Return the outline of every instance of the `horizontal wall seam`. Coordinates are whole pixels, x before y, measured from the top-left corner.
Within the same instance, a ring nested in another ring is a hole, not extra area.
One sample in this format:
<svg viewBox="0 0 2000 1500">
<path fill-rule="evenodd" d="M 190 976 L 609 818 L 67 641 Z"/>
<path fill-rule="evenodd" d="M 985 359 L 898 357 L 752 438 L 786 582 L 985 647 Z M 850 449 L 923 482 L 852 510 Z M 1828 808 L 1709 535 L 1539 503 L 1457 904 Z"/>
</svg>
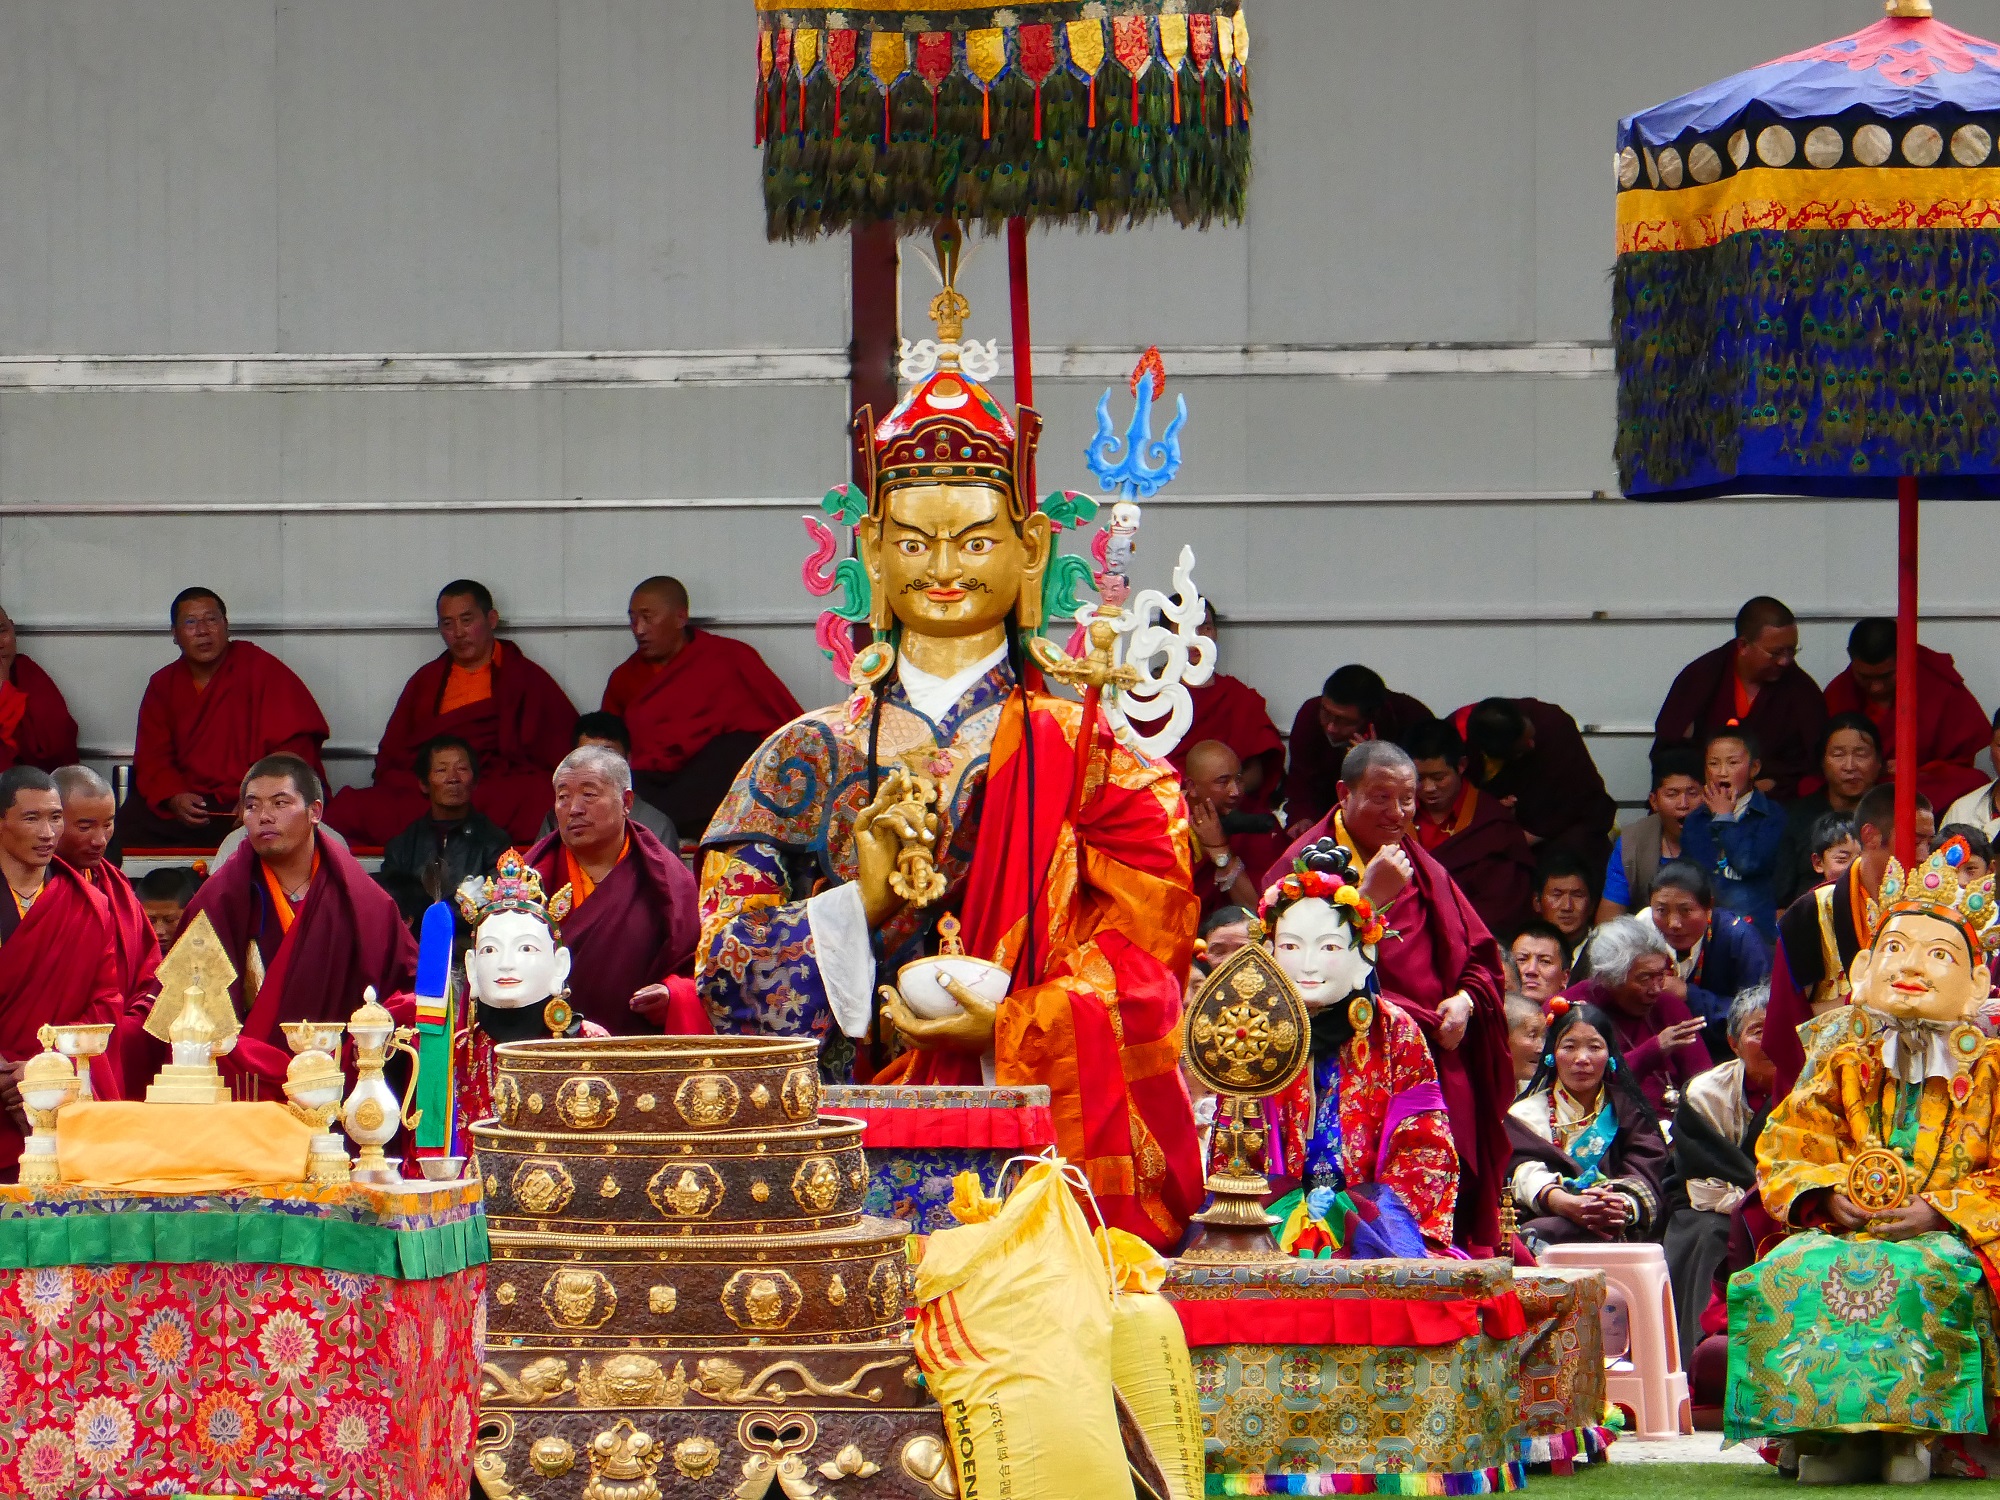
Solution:
<svg viewBox="0 0 2000 1500">
<path fill-rule="evenodd" d="M 547 389 L 836 384 L 848 381 L 851 366 L 845 349 L 750 348 L 722 350 L 580 351 L 480 353 L 366 353 L 224 356 L 208 354 L 21 354 L 0 356 L 0 393 L 175 392 L 334 389 Z M 1608 342 L 1190 345 L 1161 350 L 1170 375 L 1188 379 L 1312 377 L 1359 380 L 1501 376 L 1596 378 L 1616 372 Z M 1137 352 L 1129 347 L 1037 346 L 1033 373 L 1043 379 L 1116 380 L 1128 378 Z M 1001 375 L 1012 376 L 1012 354 L 1002 354 Z"/>
<path fill-rule="evenodd" d="M 1222 612 L 1223 628 L 1311 629 L 1329 627 L 1437 628 L 1488 625 L 1540 627 L 1602 624 L 1678 626 L 1701 624 L 1733 627 L 1735 611 L 1722 609 L 1594 610 L 1580 607 L 1427 614 L 1387 609 L 1305 612 L 1230 609 Z M 233 636 L 366 635 L 432 635 L 437 627 L 426 619 L 358 620 L 351 618 L 277 621 L 235 619 L 230 622 Z M 75 637 L 169 636 L 161 620 L 35 620 L 16 618 L 20 636 Z M 622 617 L 506 617 L 501 628 L 510 633 L 626 632 L 629 623 Z M 715 629 L 812 629 L 819 616 L 801 612 L 745 611 L 707 615 L 695 623 Z M 1878 601 L 1825 609 L 1794 608 L 1801 622 L 1848 624 L 1868 614 L 1893 614 L 1893 604 Z M 2000 607 L 1989 605 L 1926 605 L 1919 618 L 1939 622 L 2000 622 Z"/>
</svg>

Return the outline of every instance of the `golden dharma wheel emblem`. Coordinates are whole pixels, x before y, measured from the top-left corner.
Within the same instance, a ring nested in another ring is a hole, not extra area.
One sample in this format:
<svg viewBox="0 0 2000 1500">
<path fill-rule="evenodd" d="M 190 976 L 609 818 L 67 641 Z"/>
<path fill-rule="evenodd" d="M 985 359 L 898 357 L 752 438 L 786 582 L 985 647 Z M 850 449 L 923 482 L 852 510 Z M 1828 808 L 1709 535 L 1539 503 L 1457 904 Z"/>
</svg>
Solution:
<svg viewBox="0 0 2000 1500">
<path fill-rule="evenodd" d="M 1847 1196 L 1859 1208 L 1868 1213 L 1885 1213 L 1901 1208 L 1909 1199 L 1909 1180 L 1906 1165 L 1896 1153 L 1880 1148 L 1872 1148 L 1859 1154 L 1850 1164 L 1847 1183 Z"/>
<path fill-rule="evenodd" d="M 1184 1038 L 1189 1067 L 1202 1082 L 1217 1093 L 1256 1097 L 1275 1093 L 1288 1086 L 1308 1062 L 1309 1030 L 1307 1013 L 1296 990 L 1263 947 L 1251 944 L 1231 955 L 1198 987 L 1187 1009 Z"/>
</svg>

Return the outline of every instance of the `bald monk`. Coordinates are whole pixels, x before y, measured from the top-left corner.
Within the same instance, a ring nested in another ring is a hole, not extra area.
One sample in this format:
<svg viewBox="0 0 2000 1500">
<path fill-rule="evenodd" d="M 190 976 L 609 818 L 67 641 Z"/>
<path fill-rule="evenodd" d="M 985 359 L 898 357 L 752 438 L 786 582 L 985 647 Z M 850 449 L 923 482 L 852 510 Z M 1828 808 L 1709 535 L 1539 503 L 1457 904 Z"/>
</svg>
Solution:
<svg viewBox="0 0 2000 1500">
<path fill-rule="evenodd" d="M 59 688 L 49 674 L 30 658 L 18 652 L 14 622 L 4 609 L 0 609 L 0 770 L 23 763 L 49 772 L 78 759 L 78 727 Z"/>
<path fill-rule="evenodd" d="M 690 966 L 699 931 L 697 882 L 680 858 L 629 816 L 634 796 L 629 766 L 613 749 L 587 744 L 565 756 L 552 779 L 557 831 L 539 841 L 527 854 L 551 900 L 567 889 L 570 909 L 560 920 L 562 941 L 571 954 L 570 999 L 576 1013 L 618 1035 L 712 1030 L 690 979 L 680 972 Z"/>
<path fill-rule="evenodd" d="M 1186 783 L 1191 752 L 1197 746 L 1214 740 L 1227 746 L 1240 762 L 1242 813 L 1267 813 L 1283 793 L 1285 743 L 1271 717 L 1265 698 L 1241 679 L 1218 671 L 1205 684 L 1188 689 L 1194 715 L 1178 743 L 1165 757 Z M 1198 633 L 1215 639 L 1217 618 L 1212 604 L 1207 606 Z M 1135 728 L 1149 736 L 1163 721 L 1135 722 Z M 1253 863 L 1253 872 L 1262 867 L 1259 861 Z"/>
<path fill-rule="evenodd" d="M 1244 765 L 1230 746 L 1218 740 L 1205 740 L 1188 748 L 1182 780 L 1191 833 L 1195 841 L 1194 886 L 1204 920 L 1222 907 L 1239 906 L 1255 910 L 1259 899 L 1258 876 L 1286 845 L 1274 814 L 1245 811 Z"/>
<path fill-rule="evenodd" d="M 93 769 L 76 763 L 56 769 L 51 775 L 61 799 L 62 831 L 55 853 L 105 899 L 113 926 L 117 963 L 117 981 L 121 997 L 131 997 L 152 979 L 163 953 L 141 898 L 122 871 L 104 859 L 114 832 L 115 798 L 112 787 Z"/>
<path fill-rule="evenodd" d="M 1759 596 L 1746 602 L 1736 617 L 1735 638 L 1692 662 L 1678 674 L 1657 716 L 1654 752 L 1669 744 L 1704 741 L 1711 732 L 1732 726 L 1752 730 L 1762 751 L 1758 789 L 1784 803 L 1799 796 L 1801 781 L 1818 773 L 1818 740 L 1828 712 L 1817 683 L 1797 664 L 1798 630 L 1794 613 L 1775 597 Z"/>
<path fill-rule="evenodd" d="M 472 747 L 480 769 L 473 804 L 523 846 L 533 839 L 550 805 L 549 775 L 569 749 L 576 711 L 561 687 L 514 642 L 498 638 L 499 615 L 484 584 L 462 578 L 446 584 L 436 599 L 438 628 L 446 650 L 409 677 L 380 738 L 372 786 L 343 788 L 327 809 L 329 825 L 355 843 L 383 846 L 429 809 L 428 795 L 415 770 L 422 745 L 442 735 L 458 738 Z"/>
<path fill-rule="evenodd" d="M 1385 741 L 1368 741 L 1351 748 L 1343 765 L 1337 808 L 1303 835 L 1262 877 L 1266 887 L 1288 873 L 1298 852 L 1318 837 L 1333 836 L 1352 851 L 1363 873 L 1361 891 L 1382 914 L 1390 933 L 1378 947 L 1377 971 L 1383 994 L 1420 1024 L 1435 1061 L 1462 1172 L 1453 1243 L 1477 1256 L 1500 1247 L 1498 1210 L 1510 1154 L 1503 1120 L 1516 1092 L 1504 1009 L 1501 953 L 1492 935 L 1443 867 L 1407 833 L 1417 807 L 1417 775 L 1409 754 Z"/>
<path fill-rule="evenodd" d="M 691 838 L 703 833 L 743 764 L 769 734 L 801 713 L 799 704 L 754 648 L 743 642 L 690 627 L 687 589 L 675 577 L 655 576 L 642 581 L 631 594 L 627 612 L 636 650 L 610 674 L 600 708 L 623 719 L 631 738 L 631 763 L 635 792 Z"/>
<path fill-rule="evenodd" d="M 43 1049 L 37 1035 L 46 1024 L 116 1022 L 124 997 L 118 987 L 116 949 L 109 910 L 102 896 L 55 854 L 63 822 L 61 798 L 47 772 L 18 765 L 0 774 L 0 871 L 8 890 L 0 899 L 0 1181 L 13 1181 L 27 1128 L 17 1087 L 23 1063 Z M 120 1098 L 120 1074 L 108 1055 L 92 1061 L 91 1084 L 100 1097 Z"/>
<path fill-rule="evenodd" d="M 181 590 L 170 607 L 171 630 L 182 655 L 151 677 L 141 701 L 133 765 L 134 789 L 118 812 L 116 833 L 121 849 L 179 847 L 213 850 L 232 828 L 239 786 L 247 767 L 264 756 L 280 753 L 300 756 L 320 774 L 320 748 L 329 733 L 326 719 L 306 685 L 289 667 L 256 644 L 231 640 L 225 602 L 213 590 L 199 586 Z"/>
<path fill-rule="evenodd" d="M 1940 809 L 1985 785 L 1988 778 L 1974 767 L 1974 758 L 1989 745 L 1989 720 L 1948 654 L 1917 645 L 1917 785 L 1919 793 Z M 1892 749 L 1886 772 L 1891 780 L 1898 770 L 1893 758 L 1897 693 L 1897 622 L 1892 618 L 1863 618 L 1852 628 L 1847 645 L 1849 665 L 1829 682 L 1823 695 L 1829 717 L 1849 712 L 1863 712 L 1878 729 L 1882 746 Z M 1817 765 L 1809 784 L 1820 780 Z"/>
<path fill-rule="evenodd" d="M 244 1026 L 233 1050 L 219 1063 L 236 1099 L 285 1101 L 282 1085 L 292 1056 L 280 1026 L 298 1020 L 347 1020 L 370 985 L 401 1025 L 413 1022 L 416 945 L 394 902 L 342 846 L 319 832 L 324 793 L 317 771 L 299 756 L 273 755 L 250 766 L 239 789 L 245 840 L 208 878 L 185 910 L 180 931 L 205 912 L 238 973 L 229 993 Z M 157 978 L 129 1005 L 117 1040 L 129 1077 L 150 1079 L 166 1056 L 164 1047 L 141 1029 L 157 995 Z M 352 1047 L 344 1051 L 351 1077 Z"/>
</svg>

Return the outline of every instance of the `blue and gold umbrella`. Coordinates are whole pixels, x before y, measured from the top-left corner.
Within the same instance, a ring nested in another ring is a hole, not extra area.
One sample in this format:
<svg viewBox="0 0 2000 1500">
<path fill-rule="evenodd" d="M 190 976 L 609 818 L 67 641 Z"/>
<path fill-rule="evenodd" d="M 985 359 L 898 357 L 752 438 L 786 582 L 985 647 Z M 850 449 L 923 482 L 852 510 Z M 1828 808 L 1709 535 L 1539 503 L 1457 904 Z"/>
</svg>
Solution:
<svg viewBox="0 0 2000 1500">
<path fill-rule="evenodd" d="M 2000 47 L 1936 20 L 1929 0 L 1889 0 L 1888 17 L 1861 31 L 1751 69 L 1619 122 L 1614 332 L 1619 380 L 1617 456 L 1624 493 L 1642 500 L 1768 493 L 1900 499 L 1897 764 L 1915 762 L 1917 491 L 1944 498 L 2000 496 L 2000 152 Z M 1899 839 L 1912 825 L 1914 777 L 1899 777 Z"/>
</svg>

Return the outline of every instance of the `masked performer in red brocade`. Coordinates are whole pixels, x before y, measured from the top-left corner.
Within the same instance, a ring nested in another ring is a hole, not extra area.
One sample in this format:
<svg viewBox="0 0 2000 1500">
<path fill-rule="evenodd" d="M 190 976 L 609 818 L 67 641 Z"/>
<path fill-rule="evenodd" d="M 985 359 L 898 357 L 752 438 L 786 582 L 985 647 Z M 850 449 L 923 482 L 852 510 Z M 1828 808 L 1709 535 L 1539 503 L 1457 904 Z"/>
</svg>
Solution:
<svg viewBox="0 0 2000 1500">
<path fill-rule="evenodd" d="M 933 306 L 943 343 L 937 366 L 880 425 L 865 408 L 854 423 L 864 489 L 853 505 L 877 642 L 855 658 L 848 701 L 798 718 L 766 741 L 734 784 L 706 835 L 697 984 L 719 1031 L 819 1036 L 828 1078 L 856 1077 L 858 1044 L 886 1039 L 876 1020 L 877 980 L 937 948 L 938 919 L 957 913 L 966 952 L 1007 969 L 1012 984 L 997 1008 L 962 994 L 956 1014 L 926 1021 L 893 1004 L 886 1013 L 909 1048 L 876 1082 L 1048 1085 L 1060 1152 L 1084 1168 L 1105 1219 L 1162 1247 L 1173 1245 L 1203 1194 L 1192 1106 L 1178 1071 L 1180 992 L 1197 926 L 1186 815 L 1173 771 L 1120 745 L 1091 692 L 1082 704 L 1043 693 L 1026 638 L 1043 624 L 1052 527 L 1028 488 L 1039 417 L 1023 407 L 1013 423 L 959 364 L 964 299 L 954 289 L 947 243 L 946 287 Z M 909 898 L 933 869 L 940 891 L 925 904 Z"/>
<path fill-rule="evenodd" d="M 467 992 L 474 1003 L 472 1013 L 454 1039 L 453 1071 L 457 1082 L 457 1120 L 467 1123 L 493 1117 L 494 1048 L 497 1043 L 545 1037 L 607 1036 L 607 1030 L 581 1017 L 570 1005 L 568 985 L 572 955 L 562 942 L 559 923 L 568 910 L 568 892 L 545 904 L 539 872 L 511 848 L 502 855 L 493 878 L 467 881 L 457 894 L 457 904 L 473 934 L 465 959 Z M 462 1154 L 469 1148 L 469 1139 L 454 1142 L 451 1149 Z"/>
<path fill-rule="evenodd" d="M 1376 945 L 1387 935 L 1382 919 L 1362 895 L 1351 852 L 1330 838 L 1307 847 L 1289 873 L 1267 891 L 1260 906 L 1275 961 L 1298 990 L 1311 1020 L 1310 1064 L 1291 1088 L 1271 1101 L 1266 1173 L 1297 1181 L 1297 1189 L 1274 1203 L 1279 1247 L 1303 1258 L 1443 1257 L 1451 1253 L 1460 1164 L 1435 1066 L 1420 1026 L 1393 1005 L 1381 1004 L 1375 978 Z"/>
</svg>

